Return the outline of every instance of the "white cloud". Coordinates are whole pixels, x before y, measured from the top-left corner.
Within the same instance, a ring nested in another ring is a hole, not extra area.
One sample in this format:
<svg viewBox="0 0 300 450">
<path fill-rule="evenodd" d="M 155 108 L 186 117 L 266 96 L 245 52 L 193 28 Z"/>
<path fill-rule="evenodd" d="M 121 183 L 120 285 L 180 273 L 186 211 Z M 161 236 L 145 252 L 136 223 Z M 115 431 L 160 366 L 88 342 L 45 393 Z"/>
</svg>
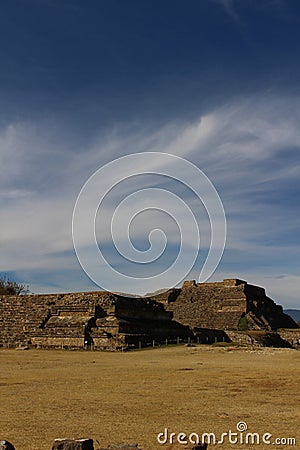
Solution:
<svg viewBox="0 0 300 450">
<path fill-rule="evenodd" d="M 296 255 L 299 250 L 297 236 L 293 234 L 300 217 L 299 210 L 288 206 L 285 197 L 275 199 L 276 192 L 286 193 L 287 198 L 293 198 L 295 186 L 300 174 L 299 150 L 300 146 L 300 131 L 298 126 L 300 117 L 300 98 L 262 96 L 258 95 L 251 98 L 237 99 L 204 115 L 193 123 L 175 122 L 158 129 L 146 125 L 122 127 L 95 137 L 88 147 L 76 143 L 76 133 L 71 141 L 67 139 L 61 127 L 57 124 L 21 123 L 12 124 L 0 133 L 0 159 L 2 170 L 0 183 L 1 223 L 0 245 L 1 249 L 1 270 L 50 269 L 73 266 L 72 256 L 62 256 L 72 250 L 71 221 L 73 207 L 80 188 L 92 173 L 110 160 L 133 152 L 152 151 L 168 152 L 189 159 L 208 175 L 217 188 L 224 202 L 228 220 L 229 239 L 227 248 L 251 254 L 251 259 L 273 259 L 273 276 L 286 272 L 283 268 L 289 267 L 286 280 L 292 277 L 292 284 L 284 282 L 291 301 L 295 302 L 297 280 L 289 255 Z M 129 193 L 141 185 L 141 180 L 136 178 L 128 188 Z M 249 273 L 264 283 L 259 273 L 249 266 Z M 279 297 L 281 283 L 275 281 L 274 297 Z M 285 245 L 284 238 L 289 232 L 292 245 Z M 149 169 L 158 168 L 155 159 Z M 141 225 L 137 229 L 140 238 L 143 232 Z M 266 246 L 265 241 L 275 238 L 274 242 Z M 275 235 L 284 240 L 277 245 Z M 192 207 L 196 200 L 190 197 Z M 106 205 L 108 214 L 111 206 Z M 122 170 L 116 175 L 122 177 Z"/>
</svg>

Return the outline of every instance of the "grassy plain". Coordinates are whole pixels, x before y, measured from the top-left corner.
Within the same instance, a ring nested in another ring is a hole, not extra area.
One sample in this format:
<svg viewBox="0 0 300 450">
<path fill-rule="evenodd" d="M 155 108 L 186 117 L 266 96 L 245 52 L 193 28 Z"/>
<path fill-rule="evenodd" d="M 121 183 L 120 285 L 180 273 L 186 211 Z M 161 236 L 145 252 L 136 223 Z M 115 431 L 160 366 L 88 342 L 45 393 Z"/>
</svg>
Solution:
<svg viewBox="0 0 300 450">
<path fill-rule="evenodd" d="M 214 432 L 219 436 L 230 429 L 235 432 L 238 421 L 247 422 L 249 432 L 270 433 L 275 437 L 295 437 L 298 441 L 295 446 L 262 444 L 253 446 L 224 444 L 208 448 L 259 449 L 296 449 L 300 445 L 299 426 L 300 421 L 299 400 L 300 373 L 299 369 L 300 351 L 281 349 L 246 350 L 228 347 L 201 346 L 193 347 L 175 346 L 125 353 L 85 352 L 80 351 L 0 350 L 0 398 L 1 402 L 0 439 L 7 439 L 14 443 L 16 450 L 50 450 L 52 441 L 57 437 L 93 437 L 96 447 L 111 443 L 136 442 L 145 450 L 167 449 L 168 445 L 158 445 L 156 436 L 166 428 L 171 432 L 199 433 Z"/>
</svg>

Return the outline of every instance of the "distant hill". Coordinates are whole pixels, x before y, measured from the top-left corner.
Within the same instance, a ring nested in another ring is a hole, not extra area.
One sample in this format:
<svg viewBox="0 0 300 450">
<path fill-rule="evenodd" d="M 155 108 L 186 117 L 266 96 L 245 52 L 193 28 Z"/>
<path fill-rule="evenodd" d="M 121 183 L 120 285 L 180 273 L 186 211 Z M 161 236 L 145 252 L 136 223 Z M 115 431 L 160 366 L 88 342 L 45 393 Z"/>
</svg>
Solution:
<svg viewBox="0 0 300 450">
<path fill-rule="evenodd" d="M 286 309 L 288 310 L 284 310 L 284 313 L 289 315 L 290 316 L 294 319 L 294 321 L 298 323 L 300 320 L 300 310 L 292 309 Z"/>
</svg>

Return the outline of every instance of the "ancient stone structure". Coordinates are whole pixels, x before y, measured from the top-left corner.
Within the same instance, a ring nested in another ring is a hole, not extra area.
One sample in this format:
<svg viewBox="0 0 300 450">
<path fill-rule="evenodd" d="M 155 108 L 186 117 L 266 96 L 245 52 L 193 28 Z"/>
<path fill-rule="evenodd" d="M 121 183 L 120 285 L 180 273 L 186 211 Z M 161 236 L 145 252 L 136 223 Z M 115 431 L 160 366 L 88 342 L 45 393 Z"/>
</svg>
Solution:
<svg viewBox="0 0 300 450">
<path fill-rule="evenodd" d="M 294 347 L 300 346 L 300 328 L 294 329 L 287 329 L 281 328 L 283 329 L 279 329 L 278 332 L 279 336 L 284 340 L 288 342 Z"/>
<path fill-rule="evenodd" d="M 169 339 L 186 338 L 192 334 L 188 327 L 172 320 L 173 313 L 165 310 L 163 305 L 151 299 L 137 298 L 128 298 L 104 292 L 89 292 L 52 295 L 0 296 L 0 345 L 5 347 L 28 346 L 46 348 L 89 348 L 105 350 L 119 350 L 133 347 L 144 346 L 155 341 L 159 343 Z"/>
<path fill-rule="evenodd" d="M 185 281 L 181 289 L 173 289 L 157 296 L 153 297 L 156 301 L 162 302 L 167 310 L 173 312 L 175 320 L 192 328 L 206 328 L 222 330 L 238 330 L 241 318 L 245 318 L 244 324 L 247 324 L 247 329 L 256 329 L 275 330 L 279 328 L 297 328 L 297 325 L 291 317 L 283 313 L 283 308 L 267 297 L 264 289 L 260 287 L 249 284 L 245 281 L 237 279 L 225 279 L 223 282 L 203 283 L 198 284 L 193 281 Z"/>
<path fill-rule="evenodd" d="M 45 348 L 88 348 L 106 350 L 122 350 L 133 347 L 142 347 L 156 343 L 193 339 L 203 343 L 222 341 L 238 340 L 251 343 L 257 340 L 248 333 L 258 330 L 269 332 L 279 329 L 300 329 L 292 318 L 284 314 L 281 306 L 276 305 L 274 301 L 267 297 L 263 288 L 251 285 L 244 281 L 236 279 L 227 279 L 222 282 L 197 284 L 193 281 L 185 281 L 181 289 L 172 289 L 152 297 L 131 298 L 106 292 L 100 292 L 15 296 L 0 296 L 0 346 L 7 347 L 27 346 Z M 282 339 L 293 339 L 292 346 L 298 339 L 297 334 L 286 331 Z M 237 338 L 237 330 L 249 337 Z M 269 341 L 279 342 L 279 339 L 269 336 Z"/>
</svg>

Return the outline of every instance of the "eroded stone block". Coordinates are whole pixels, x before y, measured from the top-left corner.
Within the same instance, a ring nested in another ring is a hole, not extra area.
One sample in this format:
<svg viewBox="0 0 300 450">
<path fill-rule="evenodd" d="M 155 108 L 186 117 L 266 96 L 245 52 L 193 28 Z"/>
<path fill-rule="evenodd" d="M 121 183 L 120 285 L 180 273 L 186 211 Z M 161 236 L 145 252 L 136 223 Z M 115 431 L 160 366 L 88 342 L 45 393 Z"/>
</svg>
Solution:
<svg viewBox="0 0 300 450">
<path fill-rule="evenodd" d="M 15 447 L 9 442 L 5 440 L 1 440 L 3 441 L 0 441 L 0 450 L 15 450 Z"/>
<path fill-rule="evenodd" d="M 53 442 L 52 450 L 94 450 L 93 440 L 91 439 L 81 439 L 77 440 L 71 439 L 55 439 L 54 444 Z"/>
</svg>

